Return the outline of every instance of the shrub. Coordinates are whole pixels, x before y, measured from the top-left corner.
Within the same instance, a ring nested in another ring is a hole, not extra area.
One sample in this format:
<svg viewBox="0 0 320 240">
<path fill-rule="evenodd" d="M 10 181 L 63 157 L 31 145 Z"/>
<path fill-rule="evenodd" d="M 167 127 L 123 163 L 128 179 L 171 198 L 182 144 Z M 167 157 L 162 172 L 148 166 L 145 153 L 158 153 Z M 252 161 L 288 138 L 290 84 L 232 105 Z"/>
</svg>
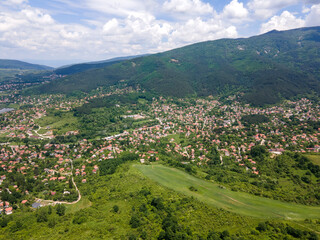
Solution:
<svg viewBox="0 0 320 240">
<path fill-rule="evenodd" d="M 61 216 L 65 215 L 65 211 L 66 207 L 64 205 L 60 204 L 59 203 L 56 207 L 56 213 L 60 216 Z"/>
<path fill-rule="evenodd" d="M 116 214 L 119 210 L 119 206 L 118 205 L 114 205 L 113 208 L 113 210 Z"/>
<path fill-rule="evenodd" d="M 85 222 L 86 222 L 87 218 L 84 212 L 83 211 L 80 211 L 76 212 L 76 213 L 73 219 L 73 223 L 76 224 L 81 224 Z"/>
<path fill-rule="evenodd" d="M 133 215 L 130 220 L 129 224 L 130 224 L 132 228 L 138 228 L 141 224 L 141 222 L 138 216 L 134 215 Z"/>
</svg>

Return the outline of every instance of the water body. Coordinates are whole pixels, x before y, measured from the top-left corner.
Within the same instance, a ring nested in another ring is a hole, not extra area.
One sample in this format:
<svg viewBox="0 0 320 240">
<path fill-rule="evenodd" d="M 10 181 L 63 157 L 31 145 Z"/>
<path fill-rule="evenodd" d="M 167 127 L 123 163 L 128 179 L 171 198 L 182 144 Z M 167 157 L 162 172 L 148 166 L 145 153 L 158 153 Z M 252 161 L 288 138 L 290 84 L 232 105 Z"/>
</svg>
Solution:
<svg viewBox="0 0 320 240">
<path fill-rule="evenodd" d="M 0 109 L 0 114 L 2 114 L 6 112 L 12 111 L 15 109 L 11 108 L 2 108 L 4 109 Z"/>
</svg>

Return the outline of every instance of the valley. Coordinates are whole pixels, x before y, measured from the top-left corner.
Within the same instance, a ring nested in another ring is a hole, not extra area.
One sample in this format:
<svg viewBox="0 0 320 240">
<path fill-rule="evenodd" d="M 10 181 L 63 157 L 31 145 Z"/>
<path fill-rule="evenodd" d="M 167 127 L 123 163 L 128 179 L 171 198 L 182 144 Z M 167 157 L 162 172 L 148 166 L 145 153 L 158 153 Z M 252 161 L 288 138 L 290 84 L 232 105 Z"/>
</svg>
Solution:
<svg viewBox="0 0 320 240">
<path fill-rule="evenodd" d="M 124 87 L 115 89 L 100 89 L 84 96 L 67 98 L 63 95 L 46 95 L 30 97 L 20 96 L 10 104 L 18 105 L 18 109 L 1 114 L 1 180 L 4 217 L 1 221 L 1 233 L 9 239 L 8 232 L 15 238 L 29 233 L 38 238 L 38 233 L 53 239 L 63 236 L 72 240 L 74 231 L 84 231 L 84 238 L 94 238 L 116 236 L 127 238 L 130 234 L 139 237 L 142 233 L 152 237 L 172 211 L 181 231 L 191 238 L 201 238 L 211 234 L 211 226 L 216 226 L 214 233 L 247 236 L 265 237 L 273 235 L 273 226 L 280 225 L 284 227 L 279 236 L 285 236 L 296 230 L 302 236 L 316 236 L 319 232 L 319 168 L 317 161 L 319 146 L 319 100 L 303 98 L 295 101 L 287 101 L 265 108 L 253 107 L 239 101 L 240 95 L 233 95 L 227 98 L 208 97 L 204 98 L 182 98 L 154 97 L 139 90 Z M 201 230 L 190 223 L 197 217 L 208 219 L 207 227 Z M 109 229 L 93 230 L 98 219 L 108 225 Z M 25 217 L 32 219 L 29 231 L 23 222 Z M 232 227 L 226 227 L 225 217 L 232 220 Z M 57 203 L 64 203 L 65 209 L 61 214 Z M 258 231 L 260 225 L 266 225 L 269 230 Z M 185 219 L 186 210 L 189 215 L 190 224 Z M 246 228 L 240 228 L 242 220 L 246 222 Z M 95 211 L 104 212 L 102 219 Z M 38 228 L 37 234 L 31 232 L 33 228 Z M 195 211 L 195 205 L 199 215 L 190 214 Z M 154 202 L 161 200 L 164 207 Z M 34 207 L 34 203 L 41 205 L 38 209 Z M 119 221 L 113 227 L 111 221 Z M 163 228 L 164 234 L 169 229 Z"/>
<path fill-rule="evenodd" d="M 162 53 L 112 59 L 104 61 L 71 65 L 55 69 L 18 62 L 10 62 L 16 69 L 32 67 L 31 71 L 0 83 L 0 214 L 0 238 L 9 239 L 239 239 L 318 239 L 320 231 L 320 135 L 319 58 L 319 26 L 280 32 L 274 31 L 254 37 L 241 39 L 224 39 L 199 43 Z"/>
</svg>

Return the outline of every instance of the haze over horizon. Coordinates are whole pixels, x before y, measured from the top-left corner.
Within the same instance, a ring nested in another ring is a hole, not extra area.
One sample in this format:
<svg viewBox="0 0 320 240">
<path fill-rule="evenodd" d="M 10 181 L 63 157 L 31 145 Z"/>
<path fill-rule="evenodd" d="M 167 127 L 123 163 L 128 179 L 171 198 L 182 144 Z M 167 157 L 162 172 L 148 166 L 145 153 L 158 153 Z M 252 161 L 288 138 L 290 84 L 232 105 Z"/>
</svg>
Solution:
<svg viewBox="0 0 320 240">
<path fill-rule="evenodd" d="M 280 0 L 276 1 L 268 0 L 234 0 L 230 1 L 184 0 L 148 0 L 144 1 L 134 0 L 121 1 L 85 0 L 78 3 L 68 0 L 54 0 L 50 1 L 30 0 L 6 0 L 0 2 L 0 58 L 24 60 L 33 63 L 44 64 L 55 67 L 77 62 L 94 61 L 117 57 L 160 52 L 198 42 L 223 38 L 247 37 L 260 34 L 274 29 L 283 30 L 320 25 L 320 0 Z"/>
</svg>

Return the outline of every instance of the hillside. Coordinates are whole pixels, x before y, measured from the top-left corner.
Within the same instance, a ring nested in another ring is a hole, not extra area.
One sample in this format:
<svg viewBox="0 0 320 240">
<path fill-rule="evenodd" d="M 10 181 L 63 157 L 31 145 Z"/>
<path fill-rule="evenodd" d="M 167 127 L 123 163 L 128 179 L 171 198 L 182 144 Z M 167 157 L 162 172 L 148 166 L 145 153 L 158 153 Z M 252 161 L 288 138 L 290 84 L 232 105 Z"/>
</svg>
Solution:
<svg viewBox="0 0 320 240">
<path fill-rule="evenodd" d="M 21 61 L 16 60 L 0 59 L 0 69 L 11 69 L 28 70 L 50 70 L 54 68 L 50 67 L 42 65 L 33 64 Z"/>
<path fill-rule="evenodd" d="M 18 80 L 20 83 L 21 81 L 20 77 L 34 78 L 35 74 L 39 75 L 40 71 L 41 72 L 41 76 L 46 72 L 52 70 L 53 68 L 46 66 L 42 65 L 32 64 L 25 62 L 14 60 L 0 59 L 0 83 L 5 82 L 15 82 Z M 27 81 L 25 82 L 29 82 L 31 81 Z"/>
<path fill-rule="evenodd" d="M 119 63 L 123 61 L 132 59 L 140 56 L 129 56 L 127 57 L 122 57 L 114 58 L 102 61 L 92 62 L 75 64 L 61 67 L 54 70 L 54 71 L 56 74 L 67 75 L 84 72 L 85 71 L 92 69 L 96 69 L 106 67 L 114 64 Z"/>
<path fill-rule="evenodd" d="M 39 87 L 34 89 L 32 93 L 69 93 L 77 90 L 84 91 L 89 91 L 100 86 L 108 86 L 116 84 L 121 80 L 131 86 L 140 86 L 150 92 L 157 94 L 181 97 L 195 94 L 201 96 L 220 94 L 229 94 L 236 91 L 244 91 L 244 100 L 257 105 L 273 104 L 284 98 L 290 98 L 299 94 L 305 94 L 313 92 L 320 93 L 320 27 L 314 27 L 283 31 L 272 31 L 268 33 L 250 38 L 234 39 L 224 39 L 199 43 L 162 53 L 142 57 L 97 69 L 89 70 L 80 74 L 75 74 Z"/>
</svg>

